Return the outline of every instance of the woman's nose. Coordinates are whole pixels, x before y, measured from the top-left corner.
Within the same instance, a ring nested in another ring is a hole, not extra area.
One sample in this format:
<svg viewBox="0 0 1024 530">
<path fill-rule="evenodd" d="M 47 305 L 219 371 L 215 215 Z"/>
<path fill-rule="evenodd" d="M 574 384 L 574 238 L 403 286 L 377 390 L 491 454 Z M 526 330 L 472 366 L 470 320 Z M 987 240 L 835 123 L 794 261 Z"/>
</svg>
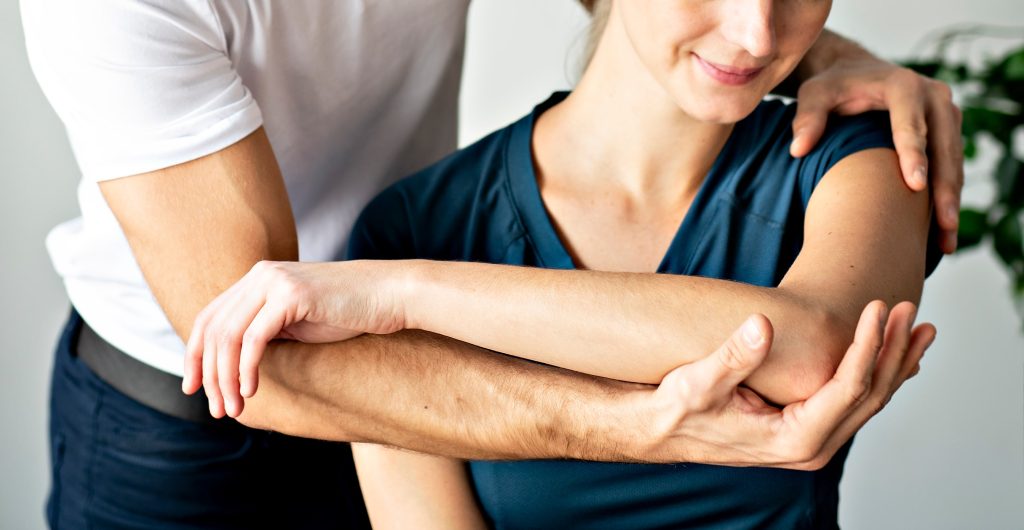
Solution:
<svg viewBox="0 0 1024 530">
<path fill-rule="evenodd" d="M 742 48 L 753 57 L 767 57 L 772 55 L 775 50 L 774 12 L 773 0 L 733 0 L 726 2 L 727 7 L 722 14 L 721 30 L 726 39 Z"/>
</svg>

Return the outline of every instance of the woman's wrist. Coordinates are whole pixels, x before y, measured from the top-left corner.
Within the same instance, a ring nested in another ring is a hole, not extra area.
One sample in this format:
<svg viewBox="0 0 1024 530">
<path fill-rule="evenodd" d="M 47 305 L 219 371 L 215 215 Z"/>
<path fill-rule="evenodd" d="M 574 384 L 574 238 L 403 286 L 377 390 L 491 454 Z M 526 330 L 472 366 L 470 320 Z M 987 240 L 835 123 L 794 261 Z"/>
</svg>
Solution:
<svg viewBox="0 0 1024 530">
<path fill-rule="evenodd" d="M 388 273 L 384 275 L 385 281 L 383 289 L 397 316 L 401 321 L 403 329 L 424 329 L 425 322 L 422 317 L 426 303 L 429 299 L 429 291 L 428 287 L 430 275 L 429 270 L 435 262 L 427 260 L 412 259 L 386 262 L 389 268 Z"/>
</svg>

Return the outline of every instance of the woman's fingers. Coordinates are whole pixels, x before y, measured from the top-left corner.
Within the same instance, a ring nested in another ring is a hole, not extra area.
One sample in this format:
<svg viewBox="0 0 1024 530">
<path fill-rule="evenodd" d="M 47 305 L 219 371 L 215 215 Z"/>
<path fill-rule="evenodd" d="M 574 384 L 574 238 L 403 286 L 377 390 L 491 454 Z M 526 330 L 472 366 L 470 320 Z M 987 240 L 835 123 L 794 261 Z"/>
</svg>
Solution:
<svg viewBox="0 0 1024 530">
<path fill-rule="evenodd" d="M 194 394 L 202 385 L 203 372 L 202 367 L 205 336 L 205 327 L 213 310 L 220 301 L 221 297 L 219 296 L 198 314 L 191 331 L 186 347 L 184 363 L 184 373 L 182 385 L 182 391 L 187 394 Z"/>
<path fill-rule="evenodd" d="M 224 413 L 224 408 L 217 375 L 216 345 L 212 333 L 204 332 L 203 346 L 204 350 L 202 357 L 202 375 L 203 387 L 207 397 L 210 412 L 213 417 L 218 418 L 223 417 Z"/>
<path fill-rule="evenodd" d="M 239 373 L 239 366 L 242 338 L 252 320 L 265 303 L 265 289 L 258 278 L 248 278 L 242 282 L 246 287 L 234 291 L 231 299 L 224 303 L 219 313 L 221 317 L 216 323 L 215 328 L 217 350 L 216 355 L 219 386 L 226 414 L 231 417 L 236 417 L 241 413 L 244 403 L 240 392 Z"/>
<path fill-rule="evenodd" d="M 252 397 L 258 388 L 259 380 L 259 372 L 258 368 L 267 344 L 281 333 L 286 324 L 286 316 L 285 312 L 267 300 L 253 318 L 243 335 L 239 363 L 239 379 L 241 395 L 246 398 Z"/>
<path fill-rule="evenodd" d="M 206 348 L 206 341 L 210 324 L 217 316 L 221 307 L 232 297 L 237 288 L 237 283 L 230 288 L 216 297 L 202 310 L 198 314 L 193 325 L 186 347 L 185 355 L 184 376 L 182 386 L 184 393 L 191 394 L 204 385 L 203 359 Z"/>
</svg>

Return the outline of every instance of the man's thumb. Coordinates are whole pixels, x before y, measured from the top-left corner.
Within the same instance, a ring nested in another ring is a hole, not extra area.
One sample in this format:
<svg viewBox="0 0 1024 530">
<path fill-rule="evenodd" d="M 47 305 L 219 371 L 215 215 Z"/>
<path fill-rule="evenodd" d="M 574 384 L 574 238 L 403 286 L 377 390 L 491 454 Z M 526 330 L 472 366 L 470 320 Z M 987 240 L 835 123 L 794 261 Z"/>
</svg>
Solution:
<svg viewBox="0 0 1024 530">
<path fill-rule="evenodd" d="M 766 317 L 760 314 L 756 314 L 747 318 L 740 328 L 731 335 L 723 345 L 707 358 L 701 361 L 700 364 L 707 364 L 707 376 L 719 385 L 733 387 L 737 386 L 750 376 L 752 372 L 761 365 L 765 358 L 773 340 L 773 330 L 771 324 Z"/>
</svg>

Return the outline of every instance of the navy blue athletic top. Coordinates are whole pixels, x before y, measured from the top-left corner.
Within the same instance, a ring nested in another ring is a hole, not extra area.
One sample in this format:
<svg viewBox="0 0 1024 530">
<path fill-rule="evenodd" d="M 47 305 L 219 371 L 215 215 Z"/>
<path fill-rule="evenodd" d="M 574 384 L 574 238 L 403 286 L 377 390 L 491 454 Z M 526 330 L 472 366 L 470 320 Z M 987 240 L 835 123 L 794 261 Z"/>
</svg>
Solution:
<svg viewBox="0 0 1024 530">
<path fill-rule="evenodd" d="M 807 472 L 762 468 L 735 468 L 697 464 L 649 465 L 570 461 L 470 462 L 469 467 L 480 505 L 494 528 L 607 528 L 611 529 L 672 528 L 836 528 L 839 484 L 848 444 L 821 471 Z M 794 261 L 802 246 L 804 214 L 814 187 L 830 167 L 845 156 L 864 149 L 893 147 L 886 113 L 831 119 L 827 132 L 812 154 L 799 160 L 788 156 L 794 106 L 769 100 L 737 124 L 709 172 L 658 268 L 658 272 L 735 280 L 761 286 L 776 286 Z M 387 189 L 368 205 L 355 225 L 349 248 L 349 259 L 424 259 L 470 261 L 569 269 L 575 266 L 547 215 L 536 180 L 530 146 L 535 117 L 567 96 L 558 92 L 529 115 Z M 929 272 L 942 254 L 930 251 Z"/>
</svg>

